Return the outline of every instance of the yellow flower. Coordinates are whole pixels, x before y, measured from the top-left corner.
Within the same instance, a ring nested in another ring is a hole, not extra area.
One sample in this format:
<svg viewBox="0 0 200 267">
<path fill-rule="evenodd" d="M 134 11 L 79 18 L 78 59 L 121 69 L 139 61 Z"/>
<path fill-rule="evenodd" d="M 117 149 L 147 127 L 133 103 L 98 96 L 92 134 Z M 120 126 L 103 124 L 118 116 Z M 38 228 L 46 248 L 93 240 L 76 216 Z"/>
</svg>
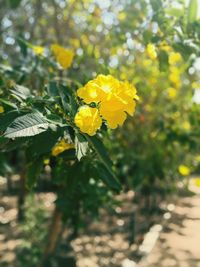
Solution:
<svg viewBox="0 0 200 267">
<path fill-rule="evenodd" d="M 169 55 L 169 63 L 170 65 L 174 65 L 182 60 L 181 54 L 176 52 L 171 52 Z"/>
<path fill-rule="evenodd" d="M 136 89 L 132 85 L 127 82 L 120 82 L 118 87 L 110 94 L 109 93 L 108 98 L 100 103 L 100 113 L 105 120 L 107 121 L 108 125 L 111 129 L 115 129 L 117 126 L 121 126 L 124 122 L 127 117 L 127 113 L 132 116 L 133 116 L 135 109 L 136 104 L 134 100 L 137 96 L 136 93 Z"/>
<path fill-rule="evenodd" d="M 32 48 L 35 54 L 38 55 L 42 55 L 44 51 L 44 47 L 40 46 L 32 46 Z"/>
<path fill-rule="evenodd" d="M 119 86 L 119 81 L 112 76 L 110 75 L 104 76 L 106 75 L 98 75 L 96 78 L 90 81 L 83 87 L 78 89 L 77 94 L 78 96 L 84 100 L 84 102 L 88 104 L 93 102 L 98 103 L 105 100 L 108 96 L 108 94 L 113 92 L 115 89 L 115 88 Z"/>
<path fill-rule="evenodd" d="M 171 100 L 172 99 L 176 98 L 177 94 L 177 90 L 174 88 L 171 87 L 167 89 L 168 96 Z"/>
<path fill-rule="evenodd" d="M 192 88 L 195 89 L 200 89 L 200 83 L 196 82 L 193 82 L 192 84 Z"/>
<path fill-rule="evenodd" d="M 172 51 L 172 47 L 170 47 L 166 41 L 162 41 L 160 44 L 160 49 L 166 52 L 168 52 Z"/>
<path fill-rule="evenodd" d="M 186 122 L 183 122 L 182 127 L 184 130 L 189 131 L 190 131 L 191 127 L 191 125 L 188 121 L 184 121 Z"/>
<path fill-rule="evenodd" d="M 95 135 L 97 130 L 101 127 L 102 123 L 102 120 L 99 114 L 99 112 L 97 108 L 92 108 L 86 105 L 85 105 L 81 107 L 80 107 L 78 111 L 75 116 L 74 121 L 77 127 L 84 133 L 86 133 L 91 136 Z"/>
<path fill-rule="evenodd" d="M 121 12 L 118 14 L 118 18 L 120 21 L 124 21 L 125 20 L 127 16 L 126 12 Z"/>
<path fill-rule="evenodd" d="M 44 165 L 49 165 L 50 161 L 50 160 L 51 159 L 47 158 L 43 160 Z"/>
<path fill-rule="evenodd" d="M 4 107 L 2 106 L 0 106 L 0 113 L 4 113 Z"/>
<path fill-rule="evenodd" d="M 190 173 L 190 169 L 186 166 L 184 165 L 180 165 L 178 168 L 180 174 L 184 176 L 188 176 Z"/>
<path fill-rule="evenodd" d="M 99 111 L 101 115 L 107 122 L 110 128 L 115 129 L 118 125 L 122 125 L 125 120 L 127 116 L 126 112 L 131 115 L 133 115 L 135 108 L 135 99 L 138 99 L 137 94 L 136 88 L 132 85 L 127 82 L 121 82 L 110 75 L 104 76 L 106 75 L 98 75 L 95 79 L 88 82 L 85 86 L 81 88 L 77 91 L 77 95 L 84 100 L 85 103 L 89 104 L 93 102 L 99 104 Z"/>
<path fill-rule="evenodd" d="M 154 45 L 150 43 L 150 44 L 147 45 L 147 49 L 146 50 L 149 57 L 153 60 L 155 60 L 157 58 L 157 54 L 156 49 Z"/>
<path fill-rule="evenodd" d="M 58 155 L 66 150 L 72 149 L 74 148 L 74 144 L 66 142 L 63 138 L 62 140 L 57 143 L 53 148 L 52 150 L 52 154 L 53 156 L 57 156 Z"/>
<path fill-rule="evenodd" d="M 53 44 L 52 46 L 51 44 L 51 50 L 56 58 L 57 61 L 63 69 L 66 69 L 70 67 L 72 63 L 74 56 L 74 52 L 72 50 L 68 49 L 65 48 L 57 44 Z"/>
<path fill-rule="evenodd" d="M 181 85 L 181 75 L 180 70 L 176 67 L 170 67 L 170 69 L 169 80 L 173 83 L 176 88 L 179 88 Z"/>
<path fill-rule="evenodd" d="M 200 162 L 200 155 L 197 155 L 195 158 L 196 161 Z"/>
<path fill-rule="evenodd" d="M 142 63 L 144 67 L 149 67 L 153 64 L 151 60 L 149 59 L 145 59 Z"/>
<path fill-rule="evenodd" d="M 198 177 L 197 176 L 194 180 L 196 186 L 199 187 L 200 187 L 200 178 Z"/>
</svg>

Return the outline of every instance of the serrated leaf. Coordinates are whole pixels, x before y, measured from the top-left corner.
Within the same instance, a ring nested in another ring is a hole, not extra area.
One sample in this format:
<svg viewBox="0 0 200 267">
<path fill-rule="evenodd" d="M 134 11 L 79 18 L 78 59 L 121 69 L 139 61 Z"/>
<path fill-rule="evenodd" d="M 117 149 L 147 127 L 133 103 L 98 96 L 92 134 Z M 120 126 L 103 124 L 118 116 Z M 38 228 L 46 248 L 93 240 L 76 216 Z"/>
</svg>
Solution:
<svg viewBox="0 0 200 267">
<path fill-rule="evenodd" d="M 45 131 L 46 131 L 49 125 L 42 114 L 38 112 L 33 112 L 35 113 L 30 113 L 23 116 L 21 116 L 15 119 L 9 126 L 6 130 L 3 137 L 10 138 L 25 137 L 32 136 L 36 135 Z"/>
<path fill-rule="evenodd" d="M 79 161 L 80 161 L 82 157 L 83 157 L 87 154 L 88 148 L 88 144 L 87 140 L 82 136 L 83 135 L 77 134 L 75 138 L 75 145 L 76 155 Z"/>
<path fill-rule="evenodd" d="M 20 116 L 20 113 L 19 112 L 15 110 L 16 111 L 11 111 L 7 113 L 1 114 L 3 115 L 0 119 L 0 131 L 5 131 L 6 129 L 11 123 L 12 122 L 18 117 Z"/>
</svg>

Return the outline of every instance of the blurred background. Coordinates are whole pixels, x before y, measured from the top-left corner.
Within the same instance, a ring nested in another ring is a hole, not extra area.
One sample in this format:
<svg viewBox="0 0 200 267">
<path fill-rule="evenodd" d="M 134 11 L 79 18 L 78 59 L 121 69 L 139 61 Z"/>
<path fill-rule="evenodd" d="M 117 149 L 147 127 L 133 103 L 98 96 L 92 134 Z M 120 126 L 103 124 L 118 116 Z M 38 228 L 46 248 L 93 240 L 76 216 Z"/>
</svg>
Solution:
<svg viewBox="0 0 200 267">
<path fill-rule="evenodd" d="M 51 262 L 46 266 L 109 267 L 135 267 L 147 253 L 160 256 L 143 266 L 199 266 L 200 258 L 193 243 L 194 238 L 188 236 L 191 231 L 184 233 L 186 245 L 188 239 L 188 247 L 179 248 L 181 264 L 178 257 L 169 262 L 164 257 L 173 258 L 172 255 L 165 255 L 165 251 L 183 240 L 174 238 L 178 228 L 196 229 L 200 219 L 199 195 L 200 178 L 198 176 L 200 169 L 200 42 L 200 1 L 196 0 L 112 0 L 0 0 L 0 87 L 14 83 L 28 87 L 34 92 L 41 92 L 44 85 L 49 79 L 49 74 L 54 75 L 51 65 L 40 63 L 38 50 L 34 52 L 30 49 L 31 45 L 44 48 L 44 55 L 48 58 L 48 47 L 56 43 L 73 50 L 75 54 L 72 66 L 65 75 L 68 80 L 78 84 L 83 84 L 100 73 L 111 74 L 121 80 L 128 80 L 136 86 L 139 98 L 134 117 L 130 117 L 123 126 L 106 134 L 104 142 L 115 165 L 116 172 L 123 187 L 122 193 L 116 195 L 108 188 L 91 180 L 88 186 L 71 198 L 61 199 L 66 219 L 59 241 Z M 27 190 L 25 184 L 26 157 L 24 153 L 25 142 L 0 150 L 0 267 L 31 267 L 40 266 L 40 261 L 43 256 L 56 195 L 55 185 L 51 180 L 51 166 L 48 156 L 43 162 L 44 168 L 37 185 L 31 190 Z M 149 242 L 153 244 L 163 227 L 166 233 L 161 243 L 167 244 L 169 235 L 172 241 L 163 250 L 152 254 L 150 245 L 145 247 L 144 240 L 149 230 L 152 235 Z M 183 223 L 185 216 L 192 211 L 199 217 L 189 215 L 188 220 L 192 221 L 191 225 Z M 0 93 L 2 97 L 9 94 L 0 88 Z M 0 120 L 0 132 L 2 129 L 3 121 Z M 174 246 L 172 253 L 178 249 Z M 66 210 L 74 211 L 69 214 Z M 0 113 L 4 112 L 0 106 Z"/>
</svg>

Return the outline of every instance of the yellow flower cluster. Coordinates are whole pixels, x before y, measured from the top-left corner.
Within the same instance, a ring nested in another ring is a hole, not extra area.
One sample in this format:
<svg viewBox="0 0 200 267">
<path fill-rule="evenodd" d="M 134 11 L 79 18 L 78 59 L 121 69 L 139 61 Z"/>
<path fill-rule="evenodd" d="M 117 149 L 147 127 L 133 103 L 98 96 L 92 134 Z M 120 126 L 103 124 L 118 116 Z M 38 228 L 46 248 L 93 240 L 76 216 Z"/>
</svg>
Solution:
<svg viewBox="0 0 200 267">
<path fill-rule="evenodd" d="M 161 45 L 159 46 L 161 50 L 165 51 L 166 52 L 171 52 L 172 51 L 172 47 L 168 45 L 169 44 L 165 41 L 163 41 L 159 44 Z"/>
<path fill-rule="evenodd" d="M 102 118 L 105 120 L 110 128 L 114 129 L 123 124 L 127 117 L 127 113 L 132 116 L 135 110 L 135 100 L 138 99 L 137 94 L 136 88 L 127 81 L 123 82 L 116 79 L 110 75 L 98 75 L 96 78 L 90 81 L 83 87 L 78 89 L 77 94 L 86 104 L 96 103 L 97 108 L 92 108 L 86 105 L 80 108 L 75 117 L 75 124 L 79 127 L 81 131 L 86 133 L 90 135 L 94 135 L 101 126 L 102 122 Z"/>
<path fill-rule="evenodd" d="M 171 52 L 169 53 L 169 57 L 168 59 L 170 67 L 169 70 L 170 71 L 169 75 L 169 79 L 172 83 L 175 88 L 179 89 L 181 86 L 181 78 L 182 70 L 179 65 L 179 67 L 177 67 L 177 63 L 178 64 L 182 62 L 182 57 L 180 53 L 176 52 Z"/>
<path fill-rule="evenodd" d="M 175 52 L 171 52 L 169 55 L 169 63 L 170 65 L 174 65 L 180 62 L 181 62 L 182 58 L 180 54 L 181 53 Z"/>
<path fill-rule="evenodd" d="M 171 87 L 170 86 L 167 90 L 168 96 L 171 100 L 172 99 L 176 98 L 177 94 L 177 90 L 175 88 Z"/>
<path fill-rule="evenodd" d="M 149 57 L 153 60 L 155 60 L 157 58 L 157 54 L 156 49 L 154 45 L 150 43 L 150 44 L 147 45 L 146 51 Z"/>
<path fill-rule="evenodd" d="M 172 83 L 177 89 L 181 87 L 181 69 L 178 69 L 178 68 L 174 66 L 170 66 L 169 71 L 170 71 L 169 75 L 169 79 Z"/>
<path fill-rule="evenodd" d="M 72 50 L 68 49 L 65 48 L 57 44 L 53 44 L 52 46 L 51 44 L 51 50 L 56 58 L 57 61 L 63 69 L 66 69 L 70 67 L 72 63 L 74 56 L 74 52 Z"/>
<path fill-rule="evenodd" d="M 66 150 L 72 149 L 74 148 L 74 144 L 66 142 L 63 138 L 62 140 L 57 143 L 53 148 L 52 150 L 52 154 L 53 156 L 57 156 L 58 155 Z"/>
</svg>

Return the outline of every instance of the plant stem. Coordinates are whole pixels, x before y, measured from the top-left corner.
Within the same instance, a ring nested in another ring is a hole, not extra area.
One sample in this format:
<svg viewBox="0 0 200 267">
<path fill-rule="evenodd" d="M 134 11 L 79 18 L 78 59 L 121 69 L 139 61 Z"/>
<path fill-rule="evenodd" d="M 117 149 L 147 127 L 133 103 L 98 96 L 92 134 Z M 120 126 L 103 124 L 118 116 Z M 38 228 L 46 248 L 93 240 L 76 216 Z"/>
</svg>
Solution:
<svg viewBox="0 0 200 267">
<path fill-rule="evenodd" d="M 49 261 L 50 258 L 55 255 L 56 248 L 59 240 L 60 234 L 62 230 L 62 214 L 60 210 L 58 210 L 57 205 L 54 210 L 51 222 L 49 229 L 48 235 L 48 239 L 44 252 L 42 262 L 40 266 L 41 267 L 45 267 Z"/>
</svg>

